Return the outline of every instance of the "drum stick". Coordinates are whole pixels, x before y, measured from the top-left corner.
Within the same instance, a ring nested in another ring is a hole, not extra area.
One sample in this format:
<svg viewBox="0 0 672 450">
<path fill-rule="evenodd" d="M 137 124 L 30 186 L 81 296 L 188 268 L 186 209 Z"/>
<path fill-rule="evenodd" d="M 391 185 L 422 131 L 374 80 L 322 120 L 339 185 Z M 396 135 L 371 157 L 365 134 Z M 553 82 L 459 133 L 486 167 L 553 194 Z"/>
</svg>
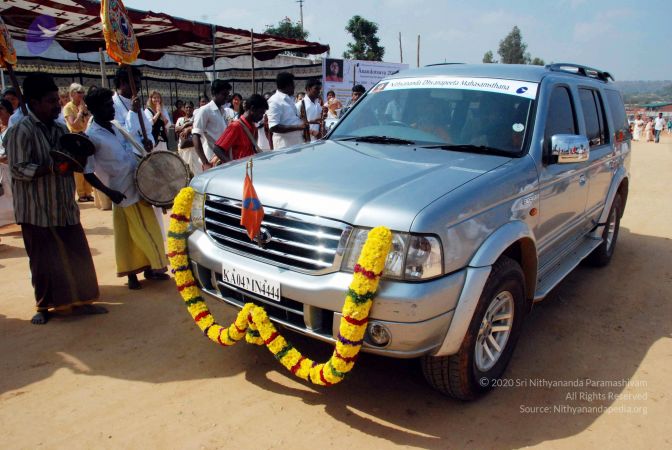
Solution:
<svg viewBox="0 0 672 450">
<path fill-rule="evenodd" d="M 123 65 L 126 67 L 130 86 L 131 87 L 132 97 L 135 97 L 137 94 L 137 90 L 132 73 L 132 66 L 125 64 Z M 148 140 L 147 133 L 145 128 L 144 121 L 141 115 L 143 113 L 141 105 L 140 111 L 138 113 L 138 117 L 141 129 L 142 135 L 144 140 Z"/>
<path fill-rule="evenodd" d="M 28 113 L 22 94 L 21 88 L 15 73 L 11 64 L 6 63 L 6 68 L 9 75 L 11 81 L 16 91 L 22 113 L 27 117 Z"/>
</svg>

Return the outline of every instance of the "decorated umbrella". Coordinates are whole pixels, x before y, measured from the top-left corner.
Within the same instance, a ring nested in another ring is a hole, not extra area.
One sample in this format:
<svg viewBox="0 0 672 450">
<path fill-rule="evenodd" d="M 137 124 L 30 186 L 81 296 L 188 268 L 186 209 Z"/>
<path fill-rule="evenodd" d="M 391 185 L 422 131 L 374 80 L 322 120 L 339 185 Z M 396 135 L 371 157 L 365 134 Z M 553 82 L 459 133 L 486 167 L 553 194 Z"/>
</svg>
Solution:
<svg viewBox="0 0 672 450">
<path fill-rule="evenodd" d="M 138 57 L 140 50 L 133 28 L 126 9 L 121 0 L 102 0 L 100 12 L 104 37 L 106 44 L 106 50 L 110 57 L 121 65 L 126 67 L 133 97 L 137 96 L 137 90 L 130 65 L 135 62 Z M 139 112 L 139 122 L 144 140 L 148 140 L 144 122 Z"/>
<path fill-rule="evenodd" d="M 0 67 L 6 69 L 15 88 L 19 99 L 21 109 L 24 115 L 28 114 L 25 104 L 24 104 L 19 82 L 13 70 L 13 65 L 15 65 L 17 61 L 16 51 L 13 45 L 12 39 L 5 23 L 0 16 Z"/>
</svg>

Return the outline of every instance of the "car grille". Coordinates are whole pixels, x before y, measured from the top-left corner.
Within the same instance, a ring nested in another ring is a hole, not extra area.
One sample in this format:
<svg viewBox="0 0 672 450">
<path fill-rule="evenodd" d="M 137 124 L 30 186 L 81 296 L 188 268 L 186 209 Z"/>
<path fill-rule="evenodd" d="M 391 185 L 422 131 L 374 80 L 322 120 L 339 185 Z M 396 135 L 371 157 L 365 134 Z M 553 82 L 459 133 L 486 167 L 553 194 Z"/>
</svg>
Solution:
<svg viewBox="0 0 672 450">
<path fill-rule="evenodd" d="M 207 194 L 205 204 L 205 229 L 207 234 L 219 245 L 240 254 L 306 273 L 327 273 L 339 270 L 346 243 L 352 229 L 349 225 L 336 221 L 264 206 L 265 215 L 261 226 L 266 241 L 263 245 L 250 241 L 246 230 L 240 223 L 242 203 L 239 201 Z"/>
</svg>

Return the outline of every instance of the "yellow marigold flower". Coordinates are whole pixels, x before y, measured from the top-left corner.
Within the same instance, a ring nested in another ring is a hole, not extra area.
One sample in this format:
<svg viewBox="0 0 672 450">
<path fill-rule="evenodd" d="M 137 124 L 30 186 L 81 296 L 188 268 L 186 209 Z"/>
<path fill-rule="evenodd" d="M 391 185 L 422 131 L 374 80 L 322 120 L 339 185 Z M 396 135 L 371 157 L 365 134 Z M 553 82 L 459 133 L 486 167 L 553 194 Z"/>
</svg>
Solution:
<svg viewBox="0 0 672 450">
<path fill-rule="evenodd" d="M 268 346 L 269 350 L 274 354 L 276 354 L 284 348 L 287 344 L 286 340 L 281 336 L 279 336 L 279 337 L 273 340 Z"/>
</svg>

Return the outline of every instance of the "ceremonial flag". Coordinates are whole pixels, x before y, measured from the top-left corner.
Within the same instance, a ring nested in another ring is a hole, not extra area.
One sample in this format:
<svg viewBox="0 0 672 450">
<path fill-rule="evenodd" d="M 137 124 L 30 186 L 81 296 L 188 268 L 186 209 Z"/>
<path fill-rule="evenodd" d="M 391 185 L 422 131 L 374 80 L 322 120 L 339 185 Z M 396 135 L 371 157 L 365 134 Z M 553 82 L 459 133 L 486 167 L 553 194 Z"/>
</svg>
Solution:
<svg viewBox="0 0 672 450">
<path fill-rule="evenodd" d="M 7 65 L 15 65 L 17 61 L 16 51 L 13 45 L 12 39 L 9 31 L 1 17 L 0 20 L 0 67 L 7 67 Z"/>
<path fill-rule="evenodd" d="M 258 198 L 251 179 L 246 168 L 246 173 L 243 190 L 242 201 L 242 207 L 240 224 L 246 228 L 250 240 L 254 240 L 257 235 L 259 234 L 264 215 L 263 207 Z M 247 166 L 251 168 L 249 162 Z"/>
<path fill-rule="evenodd" d="M 121 64 L 131 64 L 137 59 L 140 49 L 129 18 L 126 9 L 121 0 L 102 0 L 101 5 L 101 18 L 104 38 L 106 42 L 106 48 L 110 57 Z"/>
</svg>

